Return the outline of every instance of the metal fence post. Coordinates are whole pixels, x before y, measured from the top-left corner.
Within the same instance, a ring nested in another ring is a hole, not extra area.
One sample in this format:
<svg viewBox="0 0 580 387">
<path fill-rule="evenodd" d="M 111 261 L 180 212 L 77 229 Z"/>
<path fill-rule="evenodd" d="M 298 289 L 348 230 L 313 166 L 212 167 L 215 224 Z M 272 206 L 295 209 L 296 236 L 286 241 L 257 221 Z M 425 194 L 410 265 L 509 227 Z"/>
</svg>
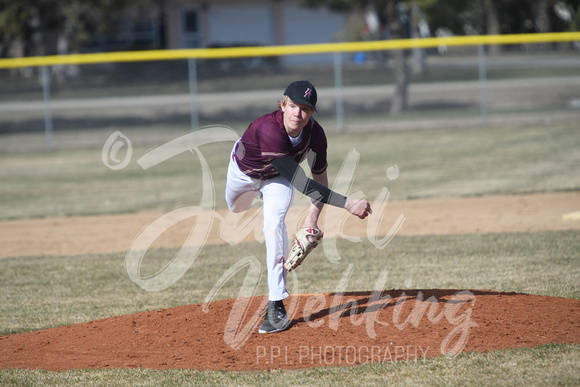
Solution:
<svg viewBox="0 0 580 387">
<path fill-rule="evenodd" d="M 194 131 L 198 129 L 200 125 L 199 116 L 198 106 L 197 101 L 197 60 L 190 58 L 188 61 L 189 90 L 190 94 L 190 112 L 191 130 Z"/>
<path fill-rule="evenodd" d="M 337 128 L 338 132 L 343 132 L 345 128 L 344 127 L 344 106 L 342 92 L 343 94 L 342 73 L 342 53 L 338 52 L 334 52 L 334 73 L 335 95 L 335 107 L 337 124 Z"/>
<path fill-rule="evenodd" d="M 50 151 L 54 149 L 53 138 L 53 125 L 51 107 L 51 91 L 50 82 L 51 84 L 49 68 L 48 66 L 41 66 L 41 73 L 43 89 L 44 112 L 45 130 L 46 144 L 46 148 Z"/>
<path fill-rule="evenodd" d="M 487 126 L 488 120 L 488 114 L 487 93 L 486 74 L 485 49 L 485 45 L 479 45 L 478 55 L 479 59 L 479 71 L 480 93 L 480 105 L 482 124 Z"/>
</svg>

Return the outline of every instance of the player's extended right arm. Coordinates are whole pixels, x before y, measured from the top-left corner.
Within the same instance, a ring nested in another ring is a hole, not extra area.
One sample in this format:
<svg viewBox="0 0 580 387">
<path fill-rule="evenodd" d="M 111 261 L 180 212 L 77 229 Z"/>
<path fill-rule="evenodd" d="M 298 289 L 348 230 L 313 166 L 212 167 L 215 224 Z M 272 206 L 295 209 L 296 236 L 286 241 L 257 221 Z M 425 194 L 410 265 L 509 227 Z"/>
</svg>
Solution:
<svg viewBox="0 0 580 387">
<path fill-rule="evenodd" d="M 276 158 L 272 160 L 272 164 L 278 172 L 290 182 L 291 182 L 296 189 L 312 198 L 316 201 L 329 204 L 341 208 L 345 208 L 347 211 L 361 219 L 365 219 L 370 214 L 372 214 L 372 210 L 368 201 L 361 199 L 351 199 L 332 191 L 326 186 L 308 178 L 303 170 L 296 161 L 289 156 L 281 158 Z"/>
<path fill-rule="evenodd" d="M 275 158 L 272 160 L 272 164 L 277 171 L 285 178 L 299 191 L 315 200 L 344 209 L 348 198 L 331 190 L 327 187 L 307 177 L 307 175 L 297 162 L 291 156 L 287 156 L 282 158 Z"/>
</svg>

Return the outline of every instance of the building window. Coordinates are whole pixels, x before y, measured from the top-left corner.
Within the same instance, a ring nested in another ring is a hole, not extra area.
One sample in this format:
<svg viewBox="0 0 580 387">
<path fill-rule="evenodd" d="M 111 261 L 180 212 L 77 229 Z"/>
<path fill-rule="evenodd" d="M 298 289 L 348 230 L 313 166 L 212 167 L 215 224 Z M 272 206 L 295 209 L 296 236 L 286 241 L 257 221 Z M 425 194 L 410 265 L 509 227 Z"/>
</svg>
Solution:
<svg viewBox="0 0 580 387">
<path fill-rule="evenodd" d="M 186 9 L 181 12 L 181 48 L 201 48 L 201 38 L 199 16 L 199 11 L 196 9 Z"/>
</svg>

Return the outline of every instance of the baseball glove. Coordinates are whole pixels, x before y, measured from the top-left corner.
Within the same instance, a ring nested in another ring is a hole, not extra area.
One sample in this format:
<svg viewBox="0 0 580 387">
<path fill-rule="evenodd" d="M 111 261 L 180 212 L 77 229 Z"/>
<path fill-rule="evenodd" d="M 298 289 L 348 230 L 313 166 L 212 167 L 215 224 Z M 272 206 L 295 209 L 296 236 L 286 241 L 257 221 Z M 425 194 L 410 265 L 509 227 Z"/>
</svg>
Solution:
<svg viewBox="0 0 580 387">
<path fill-rule="evenodd" d="M 289 271 L 291 271 L 300 265 L 302 262 L 315 247 L 321 242 L 323 235 L 322 231 L 320 229 L 312 227 L 302 228 L 296 233 L 293 245 L 288 258 L 284 264 L 284 268 Z"/>
</svg>

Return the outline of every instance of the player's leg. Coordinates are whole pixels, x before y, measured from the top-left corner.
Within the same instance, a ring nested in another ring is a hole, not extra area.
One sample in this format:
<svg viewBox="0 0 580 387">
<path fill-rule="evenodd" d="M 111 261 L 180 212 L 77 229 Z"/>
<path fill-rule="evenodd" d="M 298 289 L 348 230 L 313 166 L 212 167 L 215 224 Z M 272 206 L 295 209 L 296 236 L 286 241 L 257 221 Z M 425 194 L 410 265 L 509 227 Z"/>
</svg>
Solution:
<svg viewBox="0 0 580 387">
<path fill-rule="evenodd" d="M 266 182 L 261 190 L 263 201 L 264 225 L 264 235 L 266 247 L 266 258 L 269 299 L 268 307 L 264 322 L 258 331 L 262 333 L 270 333 L 282 331 L 288 327 L 290 323 L 283 302 L 289 295 L 286 289 L 286 271 L 283 266 L 285 258 L 288 253 L 288 239 L 285 218 L 293 200 L 294 188 L 287 180 L 281 177 L 277 177 Z"/>
<path fill-rule="evenodd" d="M 225 193 L 225 197 L 228 207 L 231 211 L 236 213 L 244 211 L 250 208 L 254 199 L 260 195 L 259 190 L 262 183 L 259 180 L 251 178 L 243 173 L 239 168 L 233 156 L 233 149 L 230 155 L 230 161 L 228 167 Z"/>
<path fill-rule="evenodd" d="M 263 228 L 266 247 L 266 260 L 268 272 L 268 279 L 269 299 L 273 301 L 284 299 L 289 296 L 285 288 L 286 280 L 286 274 L 283 264 L 288 252 L 288 239 L 285 221 L 286 215 L 292 204 L 294 193 L 294 188 L 287 180 L 280 176 L 266 182 L 262 188 L 264 224 Z"/>
</svg>

